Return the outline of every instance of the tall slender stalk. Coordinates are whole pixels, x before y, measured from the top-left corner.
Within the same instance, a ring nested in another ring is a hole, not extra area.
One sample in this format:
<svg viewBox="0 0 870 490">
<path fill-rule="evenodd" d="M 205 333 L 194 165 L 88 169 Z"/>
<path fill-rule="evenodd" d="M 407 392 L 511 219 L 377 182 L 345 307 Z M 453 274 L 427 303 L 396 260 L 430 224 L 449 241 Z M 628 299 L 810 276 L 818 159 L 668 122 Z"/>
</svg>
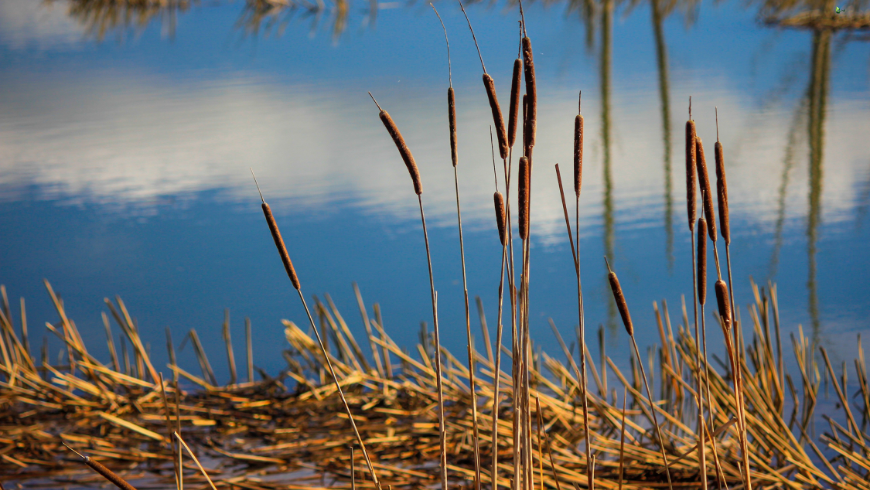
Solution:
<svg viewBox="0 0 870 490">
<path fill-rule="evenodd" d="M 297 292 L 308 317 L 311 326 L 315 333 L 322 353 L 347 414 L 352 427 L 367 463 L 373 481 L 378 489 L 381 489 L 380 482 L 365 447 L 364 442 L 358 430 L 351 410 L 347 402 L 332 364 L 329 354 L 324 345 L 301 290 L 301 285 L 292 263 L 270 207 L 265 201 L 257 183 L 257 187 L 261 198 L 263 212 L 287 274 Z M 254 176 L 255 184 L 257 178 Z M 428 239 L 427 241 L 427 252 L 428 250 Z"/>
</svg>

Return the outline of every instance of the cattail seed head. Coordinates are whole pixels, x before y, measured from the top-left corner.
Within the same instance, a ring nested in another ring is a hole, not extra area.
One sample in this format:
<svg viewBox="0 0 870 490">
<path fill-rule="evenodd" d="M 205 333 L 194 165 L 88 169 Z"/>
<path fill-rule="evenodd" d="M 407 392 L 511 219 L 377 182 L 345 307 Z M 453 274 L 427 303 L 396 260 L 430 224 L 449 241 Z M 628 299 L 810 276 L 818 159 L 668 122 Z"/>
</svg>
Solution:
<svg viewBox="0 0 870 490">
<path fill-rule="evenodd" d="M 726 175 L 724 165 L 724 159 L 723 148 L 720 142 L 717 141 L 714 147 L 715 153 L 717 181 L 717 190 L 719 210 L 720 230 L 726 245 L 730 245 L 730 235 L 729 212 Z"/>
<path fill-rule="evenodd" d="M 507 134 L 508 138 L 508 146 L 512 148 L 515 142 L 517 130 L 517 121 L 519 109 L 520 95 L 519 85 L 521 81 L 521 74 L 522 60 L 518 58 L 514 61 L 510 97 L 509 114 L 509 118 Z"/>
<path fill-rule="evenodd" d="M 412 179 L 415 192 L 418 196 L 422 194 L 422 185 L 419 172 L 413 156 L 397 126 L 389 114 L 385 110 L 381 110 L 379 114 L 380 118 L 394 142 L 407 168 Z"/>
<path fill-rule="evenodd" d="M 714 287 L 717 300 L 719 314 L 722 318 L 725 324 L 726 329 L 730 330 L 732 322 L 728 291 L 726 283 L 722 279 L 718 279 Z"/>
<path fill-rule="evenodd" d="M 707 262 L 706 243 L 707 223 L 703 216 L 698 220 L 697 239 L 697 281 L 698 299 L 701 305 L 706 304 L 706 274 Z"/>
<path fill-rule="evenodd" d="M 715 220 L 715 212 L 713 206 L 713 195 L 711 191 L 711 186 L 708 174 L 705 156 L 702 142 L 700 137 L 696 135 L 696 158 L 698 177 L 703 201 L 704 213 L 708 226 L 708 233 L 711 241 L 716 242 L 717 238 Z"/>
<path fill-rule="evenodd" d="M 100 463 L 93 460 L 89 457 L 80 453 L 74 449 L 62 442 L 63 445 L 80 457 L 82 462 L 93 469 L 107 480 L 114 484 L 119 488 L 123 490 L 137 490 L 125 480 Z"/>
<path fill-rule="evenodd" d="M 611 270 L 608 262 L 607 266 L 608 270 L 608 278 L 614 298 L 614 300 L 620 313 L 623 323 L 629 336 L 633 337 L 633 326 L 628 307 L 616 273 Z"/>
<path fill-rule="evenodd" d="M 453 87 L 449 87 L 448 92 L 448 114 L 449 122 L 450 140 L 452 164 L 455 168 L 458 162 L 457 141 L 456 119 L 455 104 L 455 96 Z"/>
<path fill-rule="evenodd" d="M 497 138 L 499 145 L 500 157 L 503 159 L 507 158 L 508 148 L 506 132 L 504 119 L 498 102 L 493 79 L 488 73 L 483 73 L 483 81 L 488 98 L 495 126 Z"/>
<path fill-rule="evenodd" d="M 583 146 L 584 120 L 582 115 L 578 114 L 575 118 L 574 133 L 574 186 L 575 194 L 579 199 L 582 181 Z"/>
<path fill-rule="evenodd" d="M 528 115 L 529 101 L 528 94 L 523 94 L 522 101 L 523 132 L 523 149 L 525 154 L 530 145 L 529 144 L 530 135 L 529 126 Z"/>
<path fill-rule="evenodd" d="M 518 190 L 519 212 L 519 230 L 521 239 L 526 240 L 529 234 L 530 190 L 530 183 L 531 169 L 530 160 L 526 157 L 521 157 L 519 163 L 519 179 Z"/>
<path fill-rule="evenodd" d="M 525 81 L 526 85 L 526 93 L 529 98 L 529 106 L 527 115 L 528 123 L 529 137 L 527 146 L 530 148 L 535 145 L 536 119 L 536 105 L 537 101 L 535 72 L 532 47 L 529 37 L 523 37 L 522 42 Z"/>
<path fill-rule="evenodd" d="M 688 222 L 690 230 L 694 230 L 696 215 L 696 146 L 695 142 L 696 134 L 695 125 L 694 121 L 690 120 L 686 124 L 686 168 L 687 190 L 687 200 Z"/>
<path fill-rule="evenodd" d="M 300 283 L 294 267 L 288 253 L 282 237 L 275 220 L 270 207 L 267 203 L 263 202 L 262 207 L 264 214 L 275 244 L 285 268 L 285 270 L 295 289 L 300 290 Z"/>
<path fill-rule="evenodd" d="M 506 222 L 504 196 L 499 192 L 494 192 L 494 204 L 498 231 L 501 244 L 505 246 L 506 240 Z"/>
</svg>

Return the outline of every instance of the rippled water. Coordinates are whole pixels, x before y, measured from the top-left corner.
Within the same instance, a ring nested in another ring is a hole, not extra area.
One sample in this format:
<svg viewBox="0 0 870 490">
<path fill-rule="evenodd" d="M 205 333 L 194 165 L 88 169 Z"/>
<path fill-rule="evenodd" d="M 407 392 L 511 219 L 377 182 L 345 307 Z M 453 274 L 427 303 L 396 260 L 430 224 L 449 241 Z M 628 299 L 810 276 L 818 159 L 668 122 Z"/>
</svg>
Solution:
<svg viewBox="0 0 870 490">
<path fill-rule="evenodd" d="M 0 1 L 0 277 L 17 312 L 18 296 L 26 297 L 30 329 L 56 319 L 41 281 L 48 278 L 97 353 L 103 352 L 102 298 L 122 295 L 160 364 L 165 364 L 163 328 L 170 327 L 176 343 L 194 327 L 213 356 L 221 356 L 223 308 L 230 308 L 234 334 L 240 341 L 244 316 L 253 321 L 257 365 L 271 371 L 283 367 L 280 318 L 306 323 L 266 231 L 249 168 L 253 168 L 276 213 L 307 295 L 329 293 L 358 336 L 363 332 L 350 282 L 357 281 L 368 304 L 380 302 L 387 330 L 404 346 L 416 340 L 420 321 L 431 322 L 425 257 L 416 200 L 407 173 L 366 92 L 370 90 L 401 127 L 421 169 L 445 345 L 456 353 L 465 348 L 455 201 L 446 126 L 447 67 L 442 28 L 428 6 L 381 3 L 375 18 L 367 1 L 319 11 L 282 11 L 258 24 L 250 3 L 210 2 L 111 23 L 97 11 L 77 11 L 78 2 Z M 681 321 L 680 295 L 691 294 L 689 235 L 686 224 L 683 149 L 688 97 L 709 155 L 717 135 L 714 106 L 727 159 L 737 303 L 752 302 L 749 280 L 777 282 L 784 335 L 803 329 L 845 360 L 856 354 L 855 334 L 870 329 L 868 238 L 870 195 L 870 52 L 866 37 L 846 32 L 768 28 L 758 20 L 758 7 L 733 2 L 678 4 L 660 11 L 644 1 L 635 6 L 605 4 L 587 21 L 566 3 L 529 4 L 525 16 L 535 47 L 539 101 L 532 208 L 532 336 L 550 352 L 557 348 L 546 321 L 551 318 L 570 338 L 576 318 L 576 290 L 553 163 L 570 173 L 573 119 L 581 89 L 587 134 L 583 192 L 580 203 L 581 255 L 588 326 L 605 328 L 608 354 L 629 355 L 607 290 L 602 255 L 607 255 L 619 273 L 644 345 L 657 340 L 651 302 L 667 300 L 675 328 Z M 492 212 L 493 179 L 488 127 L 492 120 L 480 79 L 480 63 L 458 4 L 438 3 L 450 37 L 459 129 L 459 172 L 470 295 L 482 297 L 490 326 L 494 326 L 500 252 Z M 517 50 L 517 9 L 501 3 L 468 8 L 486 65 L 506 105 L 511 65 Z"/>
</svg>

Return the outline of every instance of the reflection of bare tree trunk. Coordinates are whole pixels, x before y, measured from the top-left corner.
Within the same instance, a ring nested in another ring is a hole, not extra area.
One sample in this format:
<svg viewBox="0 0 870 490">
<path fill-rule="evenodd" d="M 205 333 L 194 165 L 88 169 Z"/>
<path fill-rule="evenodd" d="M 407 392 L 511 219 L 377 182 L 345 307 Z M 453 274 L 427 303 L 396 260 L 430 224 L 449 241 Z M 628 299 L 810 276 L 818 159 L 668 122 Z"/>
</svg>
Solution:
<svg viewBox="0 0 870 490">
<path fill-rule="evenodd" d="M 605 254 L 609 257 L 613 258 L 615 237 L 614 226 L 614 217 L 613 188 L 611 170 L 610 110 L 612 26 L 613 0 L 603 0 L 603 6 L 601 14 L 601 25 L 600 85 L 602 106 L 602 136 L 604 159 L 603 164 L 604 196 L 603 215 L 604 233 L 604 244 Z M 612 333 L 617 331 L 616 317 L 617 309 L 612 297 L 608 294 L 608 326 Z"/>
<path fill-rule="evenodd" d="M 803 123 L 803 119 L 808 102 L 807 98 L 803 98 L 795 112 L 788 135 L 781 179 L 778 191 L 778 209 L 774 235 L 774 248 L 771 257 L 768 276 L 770 280 L 774 280 L 777 272 L 780 251 L 783 243 L 783 236 L 786 208 L 786 200 L 790 174 L 795 162 L 795 149 L 798 143 L 798 134 L 799 126 Z"/>
<path fill-rule="evenodd" d="M 668 71 L 667 48 L 664 37 L 663 26 L 663 17 L 659 0 L 651 0 L 652 19 L 656 46 L 657 61 L 659 77 L 659 87 L 661 106 L 664 150 L 665 202 L 665 213 L 664 220 L 666 236 L 666 252 L 669 272 L 672 272 L 674 263 L 673 248 L 672 206 L 671 153 Z"/>
<path fill-rule="evenodd" d="M 821 220 L 821 204 L 823 177 L 824 120 L 830 70 L 830 58 L 832 33 L 828 30 L 818 30 L 813 32 L 812 68 L 809 89 L 809 119 L 810 175 L 809 210 L 807 235 L 808 239 L 808 278 L 809 312 L 812 323 L 813 336 L 817 338 L 820 330 L 819 312 L 816 279 L 816 246 L 818 230 Z"/>
</svg>

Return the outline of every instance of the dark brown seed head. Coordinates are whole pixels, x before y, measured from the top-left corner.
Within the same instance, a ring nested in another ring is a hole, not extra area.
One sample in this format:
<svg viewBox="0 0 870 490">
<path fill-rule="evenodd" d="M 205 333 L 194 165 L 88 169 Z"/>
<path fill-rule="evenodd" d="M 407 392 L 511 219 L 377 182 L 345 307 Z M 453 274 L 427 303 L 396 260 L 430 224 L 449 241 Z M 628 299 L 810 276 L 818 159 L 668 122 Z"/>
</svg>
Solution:
<svg viewBox="0 0 870 490">
<path fill-rule="evenodd" d="M 123 490 L 137 490 L 125 480 L 100 463 L 91 459 L 91 458 L 80 453 L 69 446 L 62 442 L 63 445 L 80 457 L 82 462 L 104 477 L 107 480 L 114 484 L 119 488 Z"/>
<path fill-rule="evenodd" d="M 628 307 L 616 273 L 610 269 L 609 263 L 607 263 L 608 273 L 608 278 L 614 298 L 614 300 L 620 313 L 622 320 L 628 334 L 633 337 L 633 326 Z"/>
<path fill-rule="evenodd" d="M 285 268 L 285 270 L 295 289 L 300 290 L 300 283 L 298 278 L 275 220 L 270 207 L 267 203 L 263 202 L 262 207 L 264 214 L 275 244 Z"/>
<path fill-rule="evenodd" d="M 700 137 L 696 135 L 696 159 L 698 176 L 703 202 L 704 212 L 708 225 L 708 233 L 711 241 L 716 242 L 717 238 L 715 220 L 715 212 L 713 206 L 713 197 L 702 142 Z"/>
<path fill-rule="evenodd" d="M 529 201 L 530 193 L 530 177 L 531 171 L 529 158 L 525 157 L 521 157 L 519 163 L 519 182 L 518 187 L 519 219 L 519 227 L 520 237 L 524 240 L 528 238 L 529 224 L 529 217 L 530 205 Z"/>
<path fill-rule="evenodd" d="M 687 200 L 688 222 L 690 230 L 694 230 L 696 215 L 696 146 L 695 141 L 696 133 L 694 121 L 690 120 L 686 122 L 686 169 L 687 191 Z"/>
<path fill-rule="evenodd" d="M 422 186 L 419 171 L 410 150 L 407 146 L 398 128 L 387 111 L 381 110 L 379 114 L 380 118 L 394 142 L 407 168 L 412 179 L 415 192 L 418 196 L 422 194 Z"/>
<path fill-rule="evenodd" d="M 521 72 L 522 60 L 518 57 L 514 63 L 512 76 L 512 80 L 510 96 L 509 118 L 507 134 L 508 138 L 508 146 L 512 148 L 515 142 L 517 130 L 517 118 L 519 114 L 520 90 L 519 86 L 521 79 Z"/>
<path fill-rule="evenodd" d="M 528 120 L 527 116 L 528 112 L 528 95 L 523 93 L 522 100 L 522 107 L 523 129 L 523 152 L 524 156 L 529 146 L 529 139 L 530 135 L 528 125 Z"/>
<path fill-rule="evenodd" d="M 574 133 L 574 186 L 575 194 L 579 199 L 582 181 L 583 146 L 584 120 L 582 115 L 578 114 L 575 118 Z"/>
<path fill-rule="evenodd" d="M 508 146 L 504 119 L 498 102 L 493 79 L 488 73 L 483 73 L 483 81 L 488 98 L 495 126 L 497 138 L 499 144 L 500 156 L 503 159 L 507 158 L 507 154 Z"/>
<path fill-rule="evenodd" d="M 714 148 L 715 152 L 717 183 L 717 189 L 719 212 L 720 230 L 726 245 L 730 245 L 730 235 L 729 212 L 726 175 L 724 167 L 724 158 L 723 149 L 721 143 L 717 141 Z"/>
<path fill-rule="evenodd" d="M 529 100 L 529 106 L 527 115 L 529 134 L 528 145 L 529 149 L 535 145 L 536 119 L 536 102 L 537 104 L 535 72 L 532 47 L 529 37 L 523 37 L 522 44 L 526 90 Z"/>
<path fill-rule="evenodd" d="M 499 192 L 494 192 L 494 204 L 499 238 L 502 245 L 505 245 L 506 238 L 505 209 L 505 204 L 503 195 Z"/>
<path fill-rule="evenodd" d="M 456 119 L 455 104 L 455 97 L 454 90 L 451 86 L 448 90 L 448 114 L 449 122 L 450 140 L 452 164 L 455 168 L 458 162 L 457 141 Z"/>
<path fill-rule="evenodd" d="M 726 329 L 730 330 L 732 321 L 731 314 L 728 291 L 726 283 L 720 278 L 715 284 L 715 292 L 718 306 L 719 314 L 722 318 L 725 324 Z"/>
<path fill-rule="evenodd" d="M 707 223 L 703 216 L 698 220 L 697 239 L 697 281 L 698 299 L 701 305 L 704 305 L 706 301 L 706 272 L 707 262 L 706 243 Z"/>
</svg>

